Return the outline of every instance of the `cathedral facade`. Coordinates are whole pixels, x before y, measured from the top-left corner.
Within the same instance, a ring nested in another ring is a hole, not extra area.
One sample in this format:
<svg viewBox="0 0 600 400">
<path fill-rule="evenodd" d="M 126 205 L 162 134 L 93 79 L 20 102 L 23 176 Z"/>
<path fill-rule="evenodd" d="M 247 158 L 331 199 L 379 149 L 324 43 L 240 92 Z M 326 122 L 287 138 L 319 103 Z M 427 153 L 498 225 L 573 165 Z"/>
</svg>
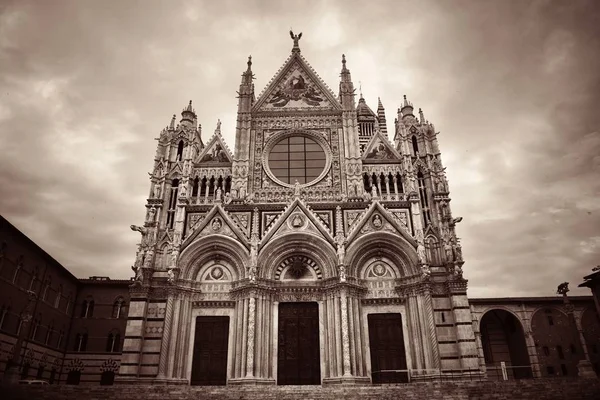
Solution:
<svg viewBox="0 0 600 400">
<path fill-rule="evenodd" d="M 250 58 L 239 87 L 236 133 L 232 151 L 223 140 L 219 121 L 213 136 L 204 144 L 192 103 L 160 133 L 143 226 L 131 226 L 143 235 L 133 268 L 135 272 L 118 380 L 122 383 L 161 382 L 200 385 L 225 384 L 303 384 L 376 383 L 424 379 L 444 373 L 465 374 L 479 371 L 480 340 L 476 338 L 462 271 L 463 259 L 455 228 L 460 219 L 452 216 L 447 182 L 434 127 L 404 98 L 389 132 L 381 100 L 375 114 L 360 95 L 359 100 L 344 55 L 337 95 L 325 84 L 301 54 L 298 35 L 294 35 L 292 52 L 261 94 L 255 94 Z"/>
</svg>

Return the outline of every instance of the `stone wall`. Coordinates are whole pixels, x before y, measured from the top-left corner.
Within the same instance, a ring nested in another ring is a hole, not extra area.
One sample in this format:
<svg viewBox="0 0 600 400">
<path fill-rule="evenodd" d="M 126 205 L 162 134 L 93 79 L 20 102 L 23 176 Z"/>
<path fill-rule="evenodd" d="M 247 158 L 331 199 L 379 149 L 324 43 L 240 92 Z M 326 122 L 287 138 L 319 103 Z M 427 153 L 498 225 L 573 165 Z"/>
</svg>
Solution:
<svg viewBox="0 0 600 400">
<path fill-rule="evenodd" d="M 541 379 L 501 382 L 479 381 L 417 383 L 398 385 L 366 386 L 328 386 L 324 387 L 314 386 L 260 386 L 208 387 L 155 386 L 52 386 L 48 387 L 20 386 L 2 388 L 3 400 L 66 400 L 76 398 L 82 400 L 117 398 L 124 400 L 176 400 L 193 399 L 197 400 L 214 399 L 224 400 L 255 399 L 266 400 L 311 399 L 315 400 L 338 399 L 429 399 L 462 400 L 472 399 L 483 400 L 517 400 L 521 399 L 554 400 L 594 400 L 600 398 L 600 380 L 551 379 Z"/>
</svg>

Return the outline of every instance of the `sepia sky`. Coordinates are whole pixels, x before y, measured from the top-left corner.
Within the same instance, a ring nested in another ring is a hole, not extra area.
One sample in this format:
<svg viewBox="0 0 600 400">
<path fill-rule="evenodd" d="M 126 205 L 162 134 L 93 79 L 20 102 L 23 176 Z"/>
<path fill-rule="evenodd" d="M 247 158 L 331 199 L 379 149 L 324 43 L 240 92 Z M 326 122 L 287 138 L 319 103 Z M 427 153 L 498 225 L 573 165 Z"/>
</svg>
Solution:
<svg viewBox="0 0 600 400">
<path fill-rule="evenodd" d="M 233 148 L 237 103 L 236 94 L 248 55 L 252 55 L 257 95 L 289 56 L 292 45 L 288 29 L 304 33 L 300 43 L 303 55 L 337 95 L 342 52 L 356 86 L 360 80 L 366 102 L 376 109 L 378 95 L 386 108 L 387 122 L 390 128 L 404 93 L 435 125 L 450 184 L 453 214 L 465 218 L 457 227 L 466 261 L 464 268 L 471 297 L 552 296 L 560 282 L 571 281 L 572 294 L 591 294 L 576 287 L 600 260 L 600 8 L 597 0 L 529 1 L 520 0 L 358 1 L 46 1 L 2 0 L 0 8 L 0 213 L 78 277 L 94 275 L 129 278 L 139 237 L 128 225 L 142 224 L 158 132 L 192 99 L 207 142 L 219 117 L 229 147 Z"/>
</svg>

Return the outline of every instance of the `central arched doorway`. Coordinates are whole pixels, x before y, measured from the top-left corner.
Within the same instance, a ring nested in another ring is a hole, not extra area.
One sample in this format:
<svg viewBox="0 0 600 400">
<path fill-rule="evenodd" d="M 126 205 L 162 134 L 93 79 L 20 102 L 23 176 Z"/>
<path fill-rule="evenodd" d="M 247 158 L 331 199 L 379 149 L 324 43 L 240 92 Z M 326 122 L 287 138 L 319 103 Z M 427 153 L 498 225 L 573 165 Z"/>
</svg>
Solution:
<svg viewBox="0 0 600 400">
<path fill-rule="evenodd" d="M 497 378 L 502 380 L 501 363 L 504 362 L 507 368 L 508 378 L 520 379 L 533 377 L 523 329 L 519 320 L 511 313 L 505 310 L 498 309 L 494 309 L 486 312 L 481 319 L 480 326 L 482 344 L 488 377 L 491 379 Z"/>
<path fill-rule="evenodd" d="M 319 334 L 318 303 L 314 302 L 288 302 L 279 304 L 278 339 L 278 372 L 277 381 L 279 385 L 317 385 L 321 383 Z"/>
</svg>

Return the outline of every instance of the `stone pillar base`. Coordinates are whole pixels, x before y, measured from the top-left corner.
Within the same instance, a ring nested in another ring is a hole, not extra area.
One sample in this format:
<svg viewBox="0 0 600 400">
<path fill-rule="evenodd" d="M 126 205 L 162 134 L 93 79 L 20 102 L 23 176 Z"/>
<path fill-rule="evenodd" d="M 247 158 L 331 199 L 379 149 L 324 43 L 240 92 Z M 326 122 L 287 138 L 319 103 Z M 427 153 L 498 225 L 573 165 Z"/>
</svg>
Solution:
<svg viewBox="0 0 600 400">
<path fill-rule="evenodd" d="M 241 378 L 229 379 L 227 382 L 228 385 L 275 385 L 276 383 L 277 382 L 273 379 L 265 378 L 257 378 L 252 377 L 248 378 Z"/>
<path fill-rule="evenodd" d="M 341 376 L 343 377 L 338 377 L 322 378 L 322 386 L 329 385 L 371 385 L 371 380 L 367 377 L 345 376 Z"/>
<path fill-rule="evenodd" d="M 580 378 L 589 379 L 598 379 L 598 377 L 596 373 L 593 368 L 592 364 L 587 360 L 580 360 L 577 365 L 578 371 L 578 375 Z"/>
</svg>

